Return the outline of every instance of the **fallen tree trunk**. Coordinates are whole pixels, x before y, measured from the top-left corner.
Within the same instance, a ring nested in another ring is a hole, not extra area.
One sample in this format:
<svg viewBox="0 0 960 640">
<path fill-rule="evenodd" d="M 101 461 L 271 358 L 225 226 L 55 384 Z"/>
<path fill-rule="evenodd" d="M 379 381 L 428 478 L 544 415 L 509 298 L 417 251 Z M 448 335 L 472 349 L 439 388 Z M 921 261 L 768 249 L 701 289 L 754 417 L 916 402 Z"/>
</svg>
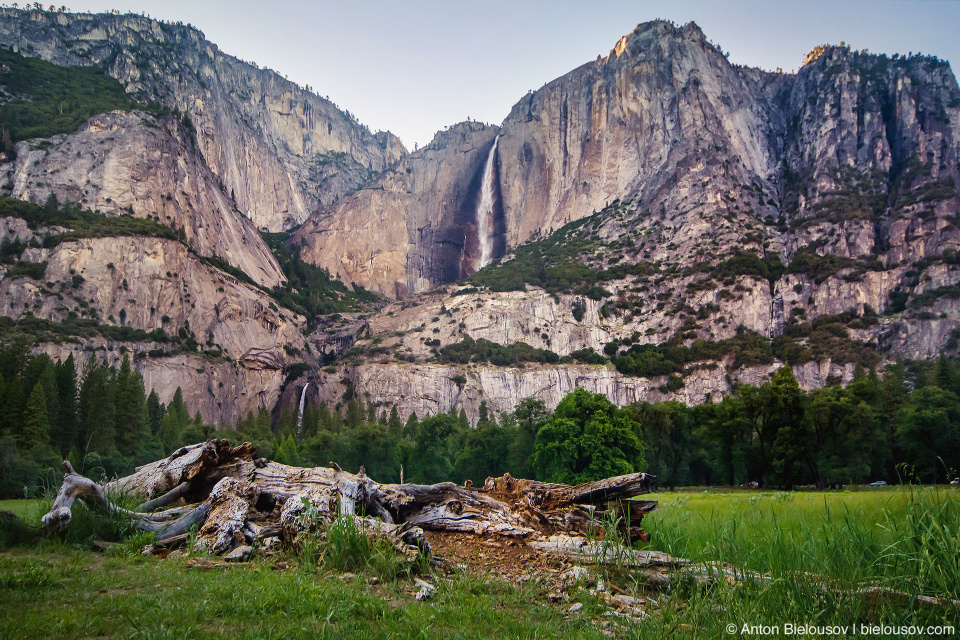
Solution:
<svg viewBox="0 0 960 640">
<path fill-rule="evenodd" d="M 66 474 L 50 511 L 41 518 L 41 523 L 46 529 L 61 532 L 67 529 L 72 518 L 72 506 L 77 499 L 86 499 L 99 505 L 110 511 L 122 514 L 132 520 L 135 527 L 143 531 L 154 532 L 161 538 L 174 536 L 187 532 L 195 525 L 204 521 L 209 513 L 209 506 L 205 503 L 191 509 L 173 509 L 158 513 L 141 513 L 121 508 L 111 502 L 100 485 L 76 473 L 68 461 L 64 461 L 63 466 Z"/>
<path fill-rule="evenodd" d="M 262 459 L 248 442 L 234 448 L 221 439 L 181 448 L 167 458 L 139 467 L 133 474 L 101 486 L 75 473 L 65 462 L 66 475 L 52 510 L 41 520 L 47 529 L 62 531 L 69 525 L 73 501 L 82 498 L 129 517 L 137 529 L 157 532 L 160 539 L 174 538 L 199 525 L 196 545 L 217 554 L 260 540 L 268 545 L 276 541 L 294 544 L 310 523 L 333 520 L 340 515 L 362 515 L 368 527 L 391 539 L 395 547 L 430 553 L 423 529 L 526 539 L 530 543 L 549 544 L 550 536 L 602 535 L 603 522 L 615 523 L 624 537 L 648 538 L 639 525 L 643 515 L 657 508 L 657 502 L 631 500 L 655 488 L 654 478 L 641 472 L 573 486 L 502 477 L 487 479 L 483 486 L 379 484 L 362 473 L 350 474 L 331 462 L 331 467 L 307 468 L 291 467 Z M 107 498 L 116 493 L 146 500 L 135 512 L 120 508 Z M 194 505 L 152 513 L 145 512 L 180 501 Z"/>
</svg>

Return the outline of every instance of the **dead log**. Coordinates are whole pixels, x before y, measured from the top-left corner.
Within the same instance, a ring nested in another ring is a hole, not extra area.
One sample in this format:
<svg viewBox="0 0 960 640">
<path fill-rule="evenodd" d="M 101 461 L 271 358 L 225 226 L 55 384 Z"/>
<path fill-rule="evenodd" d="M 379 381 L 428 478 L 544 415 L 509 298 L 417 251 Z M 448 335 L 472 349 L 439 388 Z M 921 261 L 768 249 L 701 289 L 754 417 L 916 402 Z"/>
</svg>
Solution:
<svg viewBox="0 0 960 640">
<path fill-rule="evenodd" d="M 129 517 L 138 529 L 157 532 L 160 539 L 176 538 L 198 525 L 196 545 L 219 555 L 237 546 L 277 539 L 292 545 L 305 530 L 321 522 L 331 522 L 341 515 L 356 516 L 369 529 L 384 537 L 405 554 L 430 554 L 423 529 L 518 538 L 549 545 L 550 536 L 579 536 L 598 531 L 603 520 L 615 522 L 624 534 L 640 535 L 639 523 L 645 514 L 657 508 L 657 502 L 632 500 L 656 487 L 650 475 L 638 473 L 572 486 L 503 477 L 487 479 L 482 487 L 461 487 L 449 482 L 432 485 L 379 484 L 364 473 L 350 474 L 331 462 L 331 468 L 299 468 L 262 460 L 249 442 L 236 447 L 221 439 L 181 448 L 167 458 L 139 467 L 133 474 L 101 486 L 75 473 L 65 462 L 66 474 L 53 508 L 43 519 L 45 528 L 62 531 L 69 525 L 71 505 L 81 497 Z M 116 492 L 147 499 L 135 512 L 119 508 L 107 498 Z M 144 513 L 183 500 L 196 506 Z"/>
<path fill-rule="evenodd" d="M 188 493 L 190 486 L 190 482 L 184 482 L 160 497 L 150 500 L 137 507 L 136 511 L 141 512 L 149 512 L 177 501 Z"/>
<path fill-rule="evenodd" d="M 209 513 L 209 506 L 205 503 L 191 509 L 173 509 L 158 513 L 141 513 L 124 509 L 114 504 L 108 499 L 104 488 L 91 480 L 76 473 L 68 461 L 64 461 L 63 466 L 66 474 L 50 511 L 41 518 L 42 526 L 48 530 L 59 532 L 65 531 L 71 521 L 73 504 L 79 499 L 87 500 L 112 512 L 119 513 L 129 518 L 137 529 L 156 533 L 161 538 L 171 537 L 187 532 L 195 525 L 204 521 Z"/>
</svg>

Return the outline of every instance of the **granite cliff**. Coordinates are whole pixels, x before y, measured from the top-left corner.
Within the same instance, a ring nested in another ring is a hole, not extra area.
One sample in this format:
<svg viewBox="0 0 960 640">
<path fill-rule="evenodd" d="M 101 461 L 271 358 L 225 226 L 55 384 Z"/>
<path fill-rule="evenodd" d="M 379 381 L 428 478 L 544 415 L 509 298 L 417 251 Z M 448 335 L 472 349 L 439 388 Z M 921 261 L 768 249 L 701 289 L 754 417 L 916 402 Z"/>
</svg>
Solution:
<svg viewBox="0 0 960 640">
<path fill-rule="evenodd" d="M 558 391 L 578 384 L 604 390 L 615 402 L 673 397 L 692 403 L 727 392 L 737 380 L 757 381 L 781 363 L 790 364 L 804 388 L 852 378 L 856 366 L 870 367 L 894 357 L 927 359 L 956 352 L 960 325 L 958 286 L 960 91 L 948 64 L 935 58 L 874 55 L 841 46 L 818 47 L 795 75 L 733 66 L 693 23 L 680 27 L 660 21 L 639 25 L 608 53 L 520 99 L 498 130 L 497 184 L 505 253 L 500 262 L 471 277 L 479 292 L 457 297 L 455 287 L 387 309 L 388 316 L 370 320 L 370 343 L 362 335 L 352 364 L 319 384 L 318 397 L 336 398 L 344 381 L 373 402 L 396 402 L 417 412 L 465 406 L 474 420 L 480 400 L 507 411 L 526 393 L 555 404 Z M 575 362 L 519 364 L 505 371 L 488 364 L 444 365 L 444 348 L 469 338 L 507 345 L 521 341 Z M 640 376 L 643 346 L 672 345 L 694 348 L 699 340 L 711 357 L 676 368 L 672 390 L 669 376 Z M 315 233 L 312 219 L 299 232 L 305 255 L 324 255 L 325 264 L 337 263 L 337 217 L 351 218 L 354 204 L 347 199 L 337 211 L 323 210 L 325 233 Z M 753 334 L 771 347 L 755 364 L 745 364 L 732 344 Z M 439 276 L 413 284 L 408 274 L 393 296 L 451 282 Z M 583 349 L 606 353 L 607 365 L 574 364 Z M 356 282 L 391 295 L 390 286 L 357 271 Z M 392 214 L 420 220 L 418 233 L 426 234 L 418 208 L 399 206 Z M 393 259 L 403 261 L 399 245 Z"/>
<path fill-rule="evenodd" d="M 139 15 L 71 14 L 4 8 L 0 10 L 0 44 L 28 56 L 37 56 L 59 65 L 97 65 L 123 84 L 128 93 L 146 101 L 155 102 L 188 114 L 196 130 L 197 143 L 209 168 L 223 182 L 225 193 L 232 193 L 237 207 L 259 227 L 275 231 L 300 224 L 317 205 L 333 202 L 406 155 L 400 140 L 388 132 L 373 133 L 328 100 L 283 78 L 280 74 L 240 60 L 222 52 L 196 28 L 162 22 Z"/>
<path fill-rule="evenodd" d="M 475 272 L 479 254 L 475 214 L 484 164 L 497 132 L 496 128 L 465 122 L 440 132 L 430 144 L 404 158 L 400 163 L 354 194 L 314 214 L 292 237 L 291 245 L 304 245 L 300 255 L 306 260 L 326 268 L 345 282 L 355 282 L 384 295 L 396 298 L 429 289 L 438 283 L 455 281 Z"/>
<path fill-rule="evenodd" d="M 727 394 L 739 382 L 758 384 L 786 363 L 804 388 L 821 387 L 898 357 L 921 359 L 956 353 L 960 342 L 960 89 L 948 64 L 935 58 L 875 55 L 841 46 L 817 47 L 795 75 L 734 66 L 697 26 L 657 21 L 640 25 L 609 52 L 521 98 L 498 128 L 468 121 L 446 128 L 427 146 L 409 155 L 390 133 L 372 134 L 333 104 L 277 75 L 223 54 L 195 29 L 134 16 L 73 15 L 3 9 L 0 13 L 0 45 L 62 65 L 95 65 L 120 81 L 131 97 L 167 106 L 171 112 L 117 111 L 93 117 L 75 132 L 21 143 L 0 166 L 0 195 L 43 204 L 51 194 L 107 213 L 147 218 L 176 230 L 181 240 L 154 237 L 82 238 L 56 244 L 44 240 L 60 232 L 5 216 L 0 231 L 27 244 L 16 267 L 0 267 L 1 314 L 21 321 L 93 318 L 109 327 L 80 341 L 47 340 L 37 347 L 57 355 L 83 350 L 116 359 L 126 350 L 166 401 L 180 385 L 209 422 L 229 421 L 262 404 L 294 408 L 308 383 L 307 400 L 336 405 L 352 394 L 405 415 L 464 408 L 474 421 L 484 400 L 493 411 L 510 411 L 522 398 L 535 395 L 551 406 L 577 385 L 602 392 L 618 404 L 672 398 L 695 404 Z M 288 229 L 299 223 L 286 250 L 340 278 L 396 300 L 367 314 L 307 319 L 274 303 L 265 291 L 284 283 L 283 271 L 256 229 Z M 489 187 L 493 265 L 483 266 L 478 214 L 484 183 Z M 166 353 L 158 329 L 206 348 Z M 300 361 L 313 370 L 290 385 L 288 375 Z M 217 258 L 247 274 L 256 287 L 225 271 Z M 142 332 L 139 340 L 117 339 L 116 328 Z"/>
</svg>

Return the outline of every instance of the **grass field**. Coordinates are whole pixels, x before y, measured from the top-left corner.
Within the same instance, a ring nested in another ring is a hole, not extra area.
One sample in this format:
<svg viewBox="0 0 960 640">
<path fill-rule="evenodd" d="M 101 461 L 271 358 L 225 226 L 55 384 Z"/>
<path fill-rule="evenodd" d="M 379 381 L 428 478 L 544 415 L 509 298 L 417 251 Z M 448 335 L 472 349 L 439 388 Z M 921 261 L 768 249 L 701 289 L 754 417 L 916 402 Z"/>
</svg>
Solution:
<svg viewBox="0 0 960 640">
<path fill-rule="evenodd" d="M 657 591 L 626 570 L 611 568 L 605 580 L 646 601 L 647 618 L 638 624 L 611 624 L 607 610 L 587 588 L 575 587 L 564 594 L 563 602 L 551 606 L 547 594 L 557 588 L 547 578 L 513 586 L 490 574 L 457 570 L 429 578 L 440 587 L 435 597 L 419 603 L 412 598 L 417 588 L 409 578 L 360 565 L 344 578 L 342 565 L 333 571 L 322 548 L 319 565 L 289 559 L 290 569 L 273 570 L 278 558 L 260 558 L 247 565 L 206 571 L 187 567 L 185 559 L 141 558 L 142 535 L 101 554 L 88 549 L 91 537 L 123 536 L 113 523 L 97 532 L 96 521 L 78 514 L 74 538 L 13 546 L 0 554 L 0 638 L 200 638 L 228 636 L 245 638 L 349 637 L 354 638 L 602 638 L 606 636 L 648 638 L 848 637 L 854 632 L 795 634 L 786 625 L 858 625 L 887 625 L 872 637 L 932 637 L 892 627 L 950 625 L 960 629 L 960 609 L 916 606 L 910 598 L 869 598 L 856 590 L 874 584 L 910 593 L 960 598 L 960 493 L 954 488 L 894 488 L 858 493 L 667 493 L 658 495 L 662 508 L 643 521 L 654 538 L 648 546 L 697 561 L 720 560 L 772 576 L 770 582 L 721 581 L 709 587 L 680 579 L 670 590 Z M 37 515 L 41 506 L 11 500 L 0 507 Z M 766 633 L 743 631 L 744 626 L 767 626 Z M 585 605 L 578 613 L 565 612 L 576 601 Z M 953 632 L 933 637 L 957 637 Z"/>
<path fill-rule="evenodd" d="M 38 520 L 41 515 L 39 511 L 42 506 L 39 500 L 33 500 L 18 499 L 14 500 L 0 500 L 0 511 L 10 511 L 22 518 L 35 521 Z"/>
</svg>

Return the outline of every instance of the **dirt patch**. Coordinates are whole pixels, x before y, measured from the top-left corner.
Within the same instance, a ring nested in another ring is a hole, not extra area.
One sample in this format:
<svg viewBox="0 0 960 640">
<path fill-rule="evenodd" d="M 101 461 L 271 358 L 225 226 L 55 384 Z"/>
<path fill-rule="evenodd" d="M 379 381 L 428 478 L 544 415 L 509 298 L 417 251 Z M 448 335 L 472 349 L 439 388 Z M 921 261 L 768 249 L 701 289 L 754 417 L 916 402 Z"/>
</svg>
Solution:
<svg viewBox="0 0 960 640">
<path fill-rule="evenodd" d="M 555 580 L 570 564 L 560 558 L 531 548 L 521 539 L 509 539 L 497 535 L 481 536 L 451 532 L 426 531 L 426 536 L 435 554 L 443 558 L 445 567 L 464 566 L 475 572 L 488 573 L 498 575 L 511 582 L 517 583 L 536 578 L 544 580 Z"/>
</svg>

